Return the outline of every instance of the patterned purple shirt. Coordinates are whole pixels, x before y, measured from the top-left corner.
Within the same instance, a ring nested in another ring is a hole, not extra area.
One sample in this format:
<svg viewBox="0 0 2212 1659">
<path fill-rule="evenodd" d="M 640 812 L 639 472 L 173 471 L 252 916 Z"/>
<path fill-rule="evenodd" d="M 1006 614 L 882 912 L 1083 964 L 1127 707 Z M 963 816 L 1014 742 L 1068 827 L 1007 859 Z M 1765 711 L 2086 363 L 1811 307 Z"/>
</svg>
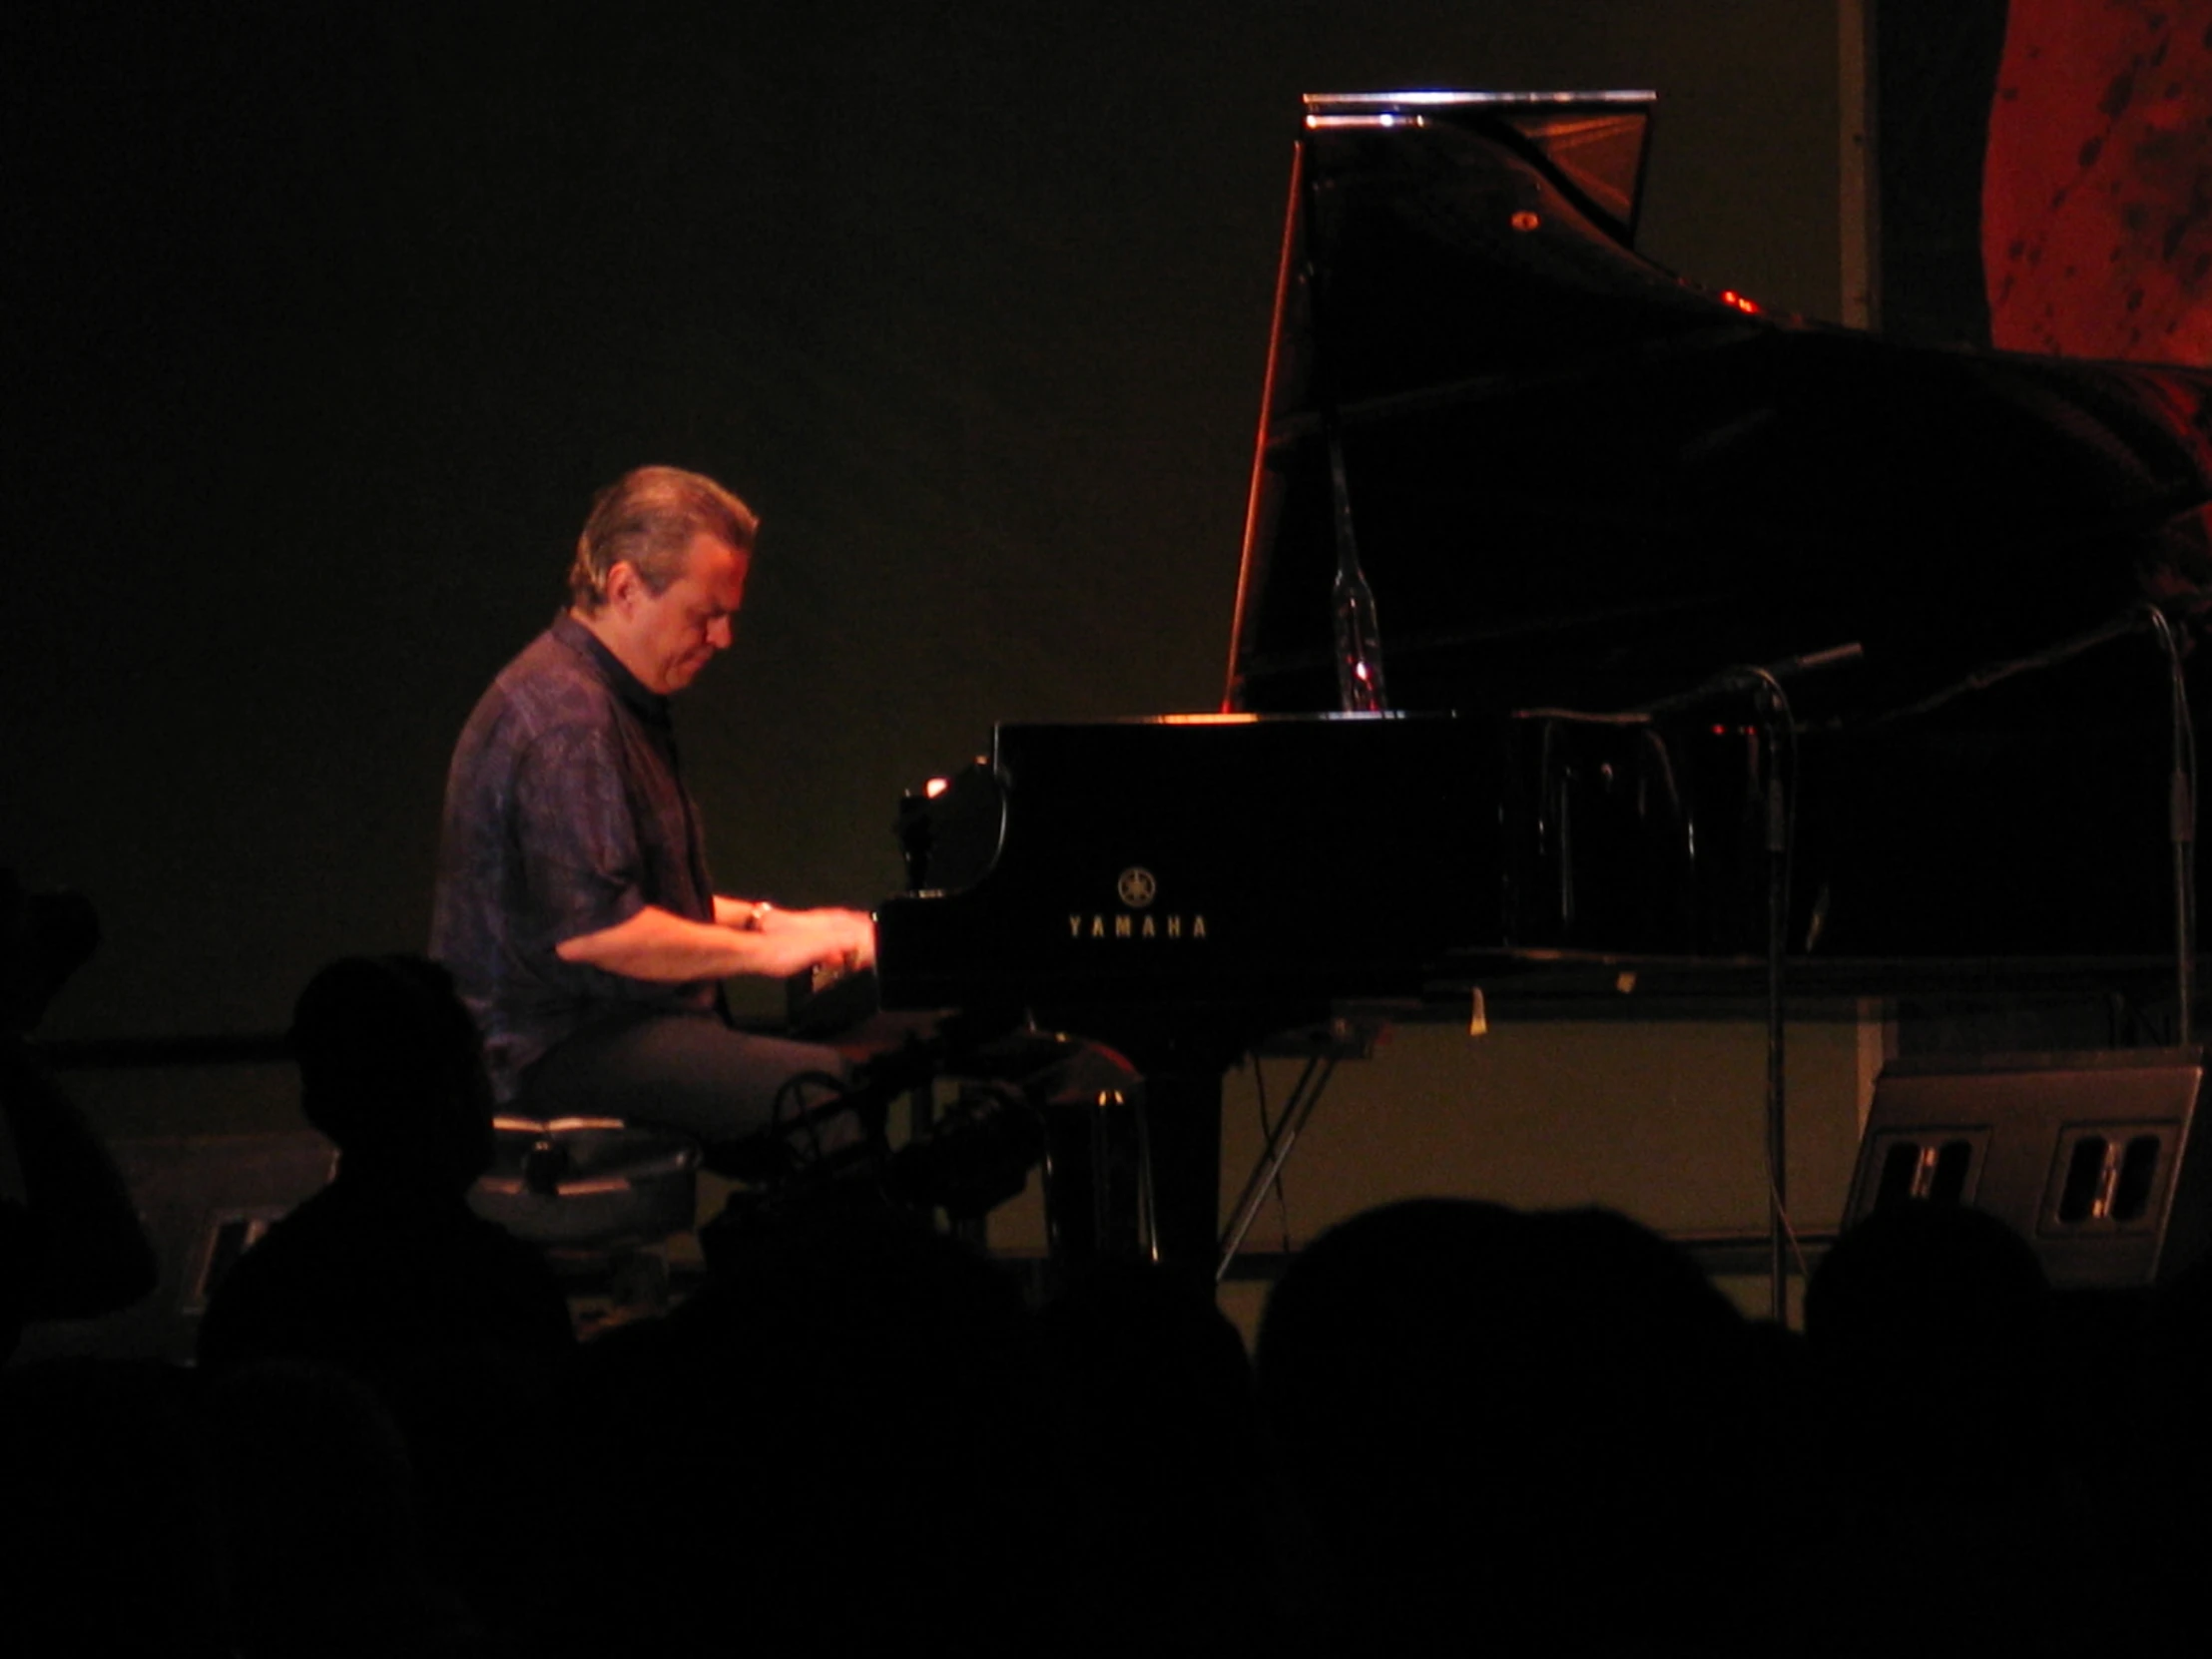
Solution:
<svg viewBox="0 0 2212 1659">
<path fill-rule="evenodd" d="M 713 921 L 713 897 L 695 806 L 681 781 L 667 698 L 649 692 L 583 624 L 564 614 L 499 674 L 465 725 L 448 774 L 429 952 L 447 967 L 482 1030 L 497 1099 L 513 1100 L 528 1067 L 557 1043 L 608 1012 L 643 1004 L 695 1010 L 716 1007 L 718 987 L 710 980 L 665 985 L 559 959 L 556 944 L 617 925 L 650 904 L 694 920 Z"/>
</svg>

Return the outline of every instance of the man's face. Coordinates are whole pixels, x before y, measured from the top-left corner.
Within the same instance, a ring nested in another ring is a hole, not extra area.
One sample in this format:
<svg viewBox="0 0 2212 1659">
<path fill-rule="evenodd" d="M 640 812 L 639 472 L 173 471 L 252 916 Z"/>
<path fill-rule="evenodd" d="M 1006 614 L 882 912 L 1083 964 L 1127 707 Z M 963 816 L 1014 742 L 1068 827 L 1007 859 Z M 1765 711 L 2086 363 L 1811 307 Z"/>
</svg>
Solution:
<svg viewBox="0 0 2212 1659">
<path fill-rule="evenodd" d="M 732 619 L 741 606 L 750 558 L 704 530 L 694 536 L 681 572 L 661 595 L 651 595 L 631 570 L 626 590 L 614 599 L 619 638 L 610 641 L 618 656 L 648 689 L 664 696 L 685 689 L 714 656 L 732 643 Z"/>
</svg>

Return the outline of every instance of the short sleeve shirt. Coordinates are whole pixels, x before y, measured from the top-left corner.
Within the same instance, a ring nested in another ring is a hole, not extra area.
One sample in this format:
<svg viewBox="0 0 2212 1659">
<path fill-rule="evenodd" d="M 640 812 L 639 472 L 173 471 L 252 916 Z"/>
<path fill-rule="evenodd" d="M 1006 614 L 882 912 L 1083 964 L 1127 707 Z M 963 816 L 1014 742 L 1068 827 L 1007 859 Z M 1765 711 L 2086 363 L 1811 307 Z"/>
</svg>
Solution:
<svg viewBox="0 0 2212 1659">
<path fill-rule="evenodd" d="M 649 904 L 694 920 L 713 921 L 714 907 L 695 804 L 682 784 L 667 699 L 648 691 L 583 624 L 564 614 L 503 670 L 478 704 L 461 734 L 447 779 L 430 949 L 453 975 L 483 1034 L 497 1097 L 504 1103 L 519 1092 L 524 1071 L 558 1042 L 613 1011 L 643 1004 L 702 1010 L 716 1005 L 713 981 L 668 984 L 640 980 L 558 958 L 557 944 L 620 924 Z"/>
</svg>

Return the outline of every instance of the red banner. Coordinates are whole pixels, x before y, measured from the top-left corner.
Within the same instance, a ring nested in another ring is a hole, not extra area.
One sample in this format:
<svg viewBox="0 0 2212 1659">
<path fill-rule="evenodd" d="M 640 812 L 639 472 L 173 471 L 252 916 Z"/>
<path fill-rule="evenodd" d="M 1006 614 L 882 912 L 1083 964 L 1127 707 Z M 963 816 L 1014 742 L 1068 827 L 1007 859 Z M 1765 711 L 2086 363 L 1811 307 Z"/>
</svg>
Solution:
<svg viewBox="0 0 2212 1659">
<path fill-rule="evenodd" d="M 2212 365 L 2212 0 L 2011 0 L 1983 175 L 1982 236 L 1992 343 L 2002 348 L 2143 361 Z"/>
</svg>

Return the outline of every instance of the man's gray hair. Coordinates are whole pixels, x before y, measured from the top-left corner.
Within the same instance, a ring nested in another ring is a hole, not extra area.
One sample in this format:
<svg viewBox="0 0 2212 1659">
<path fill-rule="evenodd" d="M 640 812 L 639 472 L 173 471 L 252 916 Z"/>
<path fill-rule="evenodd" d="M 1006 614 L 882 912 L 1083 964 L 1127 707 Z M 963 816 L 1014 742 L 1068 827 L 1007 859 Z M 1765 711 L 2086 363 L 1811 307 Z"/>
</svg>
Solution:
<svg viewBox="0 0 2212 1659">
<path fill-rule="evenodd" d="M 595 613 L 605 604 L 608 581 L 616 564 L 628 562 L 636 569 L 650 594 L 659 595 L 682 573 L 686 551 L 698 533 L 707 532 L 741 553 L 751 553 L 758 530 L 758 517 L 736 495 L 706 476 L 663 465 L 635 469 L 599 492 L 579 539 L 568 579 L 573 606 L 583 614 Z"/>
</svg>

